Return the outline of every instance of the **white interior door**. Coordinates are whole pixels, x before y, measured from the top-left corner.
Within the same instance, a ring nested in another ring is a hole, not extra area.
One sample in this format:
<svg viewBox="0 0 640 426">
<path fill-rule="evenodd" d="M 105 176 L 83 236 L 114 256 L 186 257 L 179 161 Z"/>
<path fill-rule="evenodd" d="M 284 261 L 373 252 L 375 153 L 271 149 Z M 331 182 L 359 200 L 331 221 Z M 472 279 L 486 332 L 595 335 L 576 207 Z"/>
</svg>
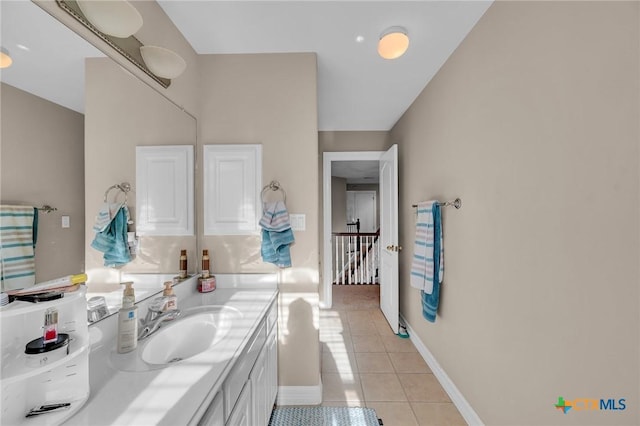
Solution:
<svg viewBox="0 0 640 426">
<path fill-rule="evenodd" d="M 394 333 L 398 334 L 399 314 L 399 293 L 398 282 L 399 278 L 398 255 L 400 248 L 398 244 L 398 178 L 397 155 L 397 145 L 394 144 L 390 149 L 381 156 L 379 164 L 380 178 L 380 261 L 379 269 L 380 293 L 380 303 L 381 309 Z"/>
</svg>

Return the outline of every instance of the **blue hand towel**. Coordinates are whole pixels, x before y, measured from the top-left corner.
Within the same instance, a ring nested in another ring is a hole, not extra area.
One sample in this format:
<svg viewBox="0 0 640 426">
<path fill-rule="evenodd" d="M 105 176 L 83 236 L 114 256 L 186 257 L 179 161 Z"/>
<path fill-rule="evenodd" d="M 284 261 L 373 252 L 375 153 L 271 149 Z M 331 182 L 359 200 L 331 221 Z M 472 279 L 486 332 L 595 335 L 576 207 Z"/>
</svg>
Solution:
<svg viewBox="0 0 640 426">
<path fill-rule="evenodd" d="M 35 207 L 2 205 L 0 209 L 0 255 L 2 291 L 18 289 L 35 285 L 35 247 L 37 235 L 37 227 L 38 211 Z"/>
<path fill-rule="evenodd" d="M 264 230 L 262 230 L 262 235 L 261 254 L 264 262 L 272 263 L 281 268 L 292 266 L 291 262 L 290 249 L 289 245 L 294 242 L 294 237 L 291 228 L 280 232 Z"/>
<path fill-rule="evenodd" d="M 107 227 L 101 232 L 97 232 L 95 237 L 91 245 L 96 250 L 103 252 L 104 266 L 111 267 L 116 267 L 124 265 L 131 261 L 131 257 L 128 246 L 127 239 L 127 223 L 129 219 L 129 213 L 126 205 L 122 205 Z"/>
<path fill-rule="evenodd" d="M 440 207 L 437 202 L 432 205 L 433 221 L 433 273 L 432 280 L 433 284 L 432 291 L 430 294 L 421 289 L 421 296 L 423 312 L 423 316 L 427 321 L 436 322 L 436 315 L 439 303 L 440 290 L 440 286 L 443 276 L 443 257 L 441 215 Z"/>
</svg>

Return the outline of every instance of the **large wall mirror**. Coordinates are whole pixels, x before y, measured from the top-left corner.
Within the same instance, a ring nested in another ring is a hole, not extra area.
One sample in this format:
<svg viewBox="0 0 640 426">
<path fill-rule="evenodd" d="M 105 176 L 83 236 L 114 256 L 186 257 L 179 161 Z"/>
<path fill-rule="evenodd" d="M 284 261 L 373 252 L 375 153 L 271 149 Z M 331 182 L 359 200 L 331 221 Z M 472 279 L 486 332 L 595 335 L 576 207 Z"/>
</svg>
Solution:
<svg viewBox="0 0 640 426">
<path fill-rule="evenodd" d="M 176 273 L 179 251 L 186 248 L 193 260 L 196 255 L 196 235 L 183 237 L 140 237 L 137 253 L 133 261 L 119 269 L 105 267 L 101 253 L 90 247 L 95 234 L 92 228 L 95 216 L 102 205 L 106 189 L 120 182 L 130 182 L 132 186 L 128 201 L 131 217 L 135 219 L 135 147 L 147 145 L 196 145 L 196 122 L 194 117 L 179 108 L 151 87 L 134 76 L 31 1 L 0 1 L 2 24 L 0 41 L 13 58 L 13 65 L 1 71 L 1 204 L 31 205 L 37 207 L 47 204 L 57 209 L 51 213 L 39 212 L 36 252 L 36 283 L 85 271 L 89 275 L 88 292 L 117 291 L 123 274 L 132 273 L 172 274 Z"/>
</svg>

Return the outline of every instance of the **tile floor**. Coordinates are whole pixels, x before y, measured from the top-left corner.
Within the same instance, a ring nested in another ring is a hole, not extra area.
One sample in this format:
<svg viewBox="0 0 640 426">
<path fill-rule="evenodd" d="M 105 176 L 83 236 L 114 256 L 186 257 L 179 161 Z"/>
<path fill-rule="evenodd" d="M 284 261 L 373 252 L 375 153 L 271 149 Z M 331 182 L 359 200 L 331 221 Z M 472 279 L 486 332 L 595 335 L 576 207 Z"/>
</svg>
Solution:
<svg viewBox="0 0 640 426">
<path fill-rule="evenodd" d="M 320 311 L 320 335 L 322 358 L 323 406 L 357 406 L 373 408 L 386 426 L 467 425 L 464 420 L 409 339 L 403 339 L 394 335 L 379 308 L 379 285 L 345 286 L 333 285 L 333 309 Z"/>
</svg>

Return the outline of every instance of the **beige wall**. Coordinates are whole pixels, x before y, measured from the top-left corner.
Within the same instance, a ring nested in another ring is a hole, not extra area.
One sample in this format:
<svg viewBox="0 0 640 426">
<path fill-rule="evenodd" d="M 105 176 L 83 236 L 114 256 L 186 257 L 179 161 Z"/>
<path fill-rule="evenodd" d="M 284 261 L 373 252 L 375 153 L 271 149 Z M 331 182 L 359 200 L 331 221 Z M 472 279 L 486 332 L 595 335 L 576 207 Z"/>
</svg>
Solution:
<svg viewBox="0 0 640 426">
<path fill-rule="evenodd" d="M 401 244 L 410 247 L 414 231 L 414 214 L 411 204 L 424 199 L 463 199 L 462 210 L 444 209 L 445 274 L 438 320 L 434 325 L 422 319 L 419 292 L 409 286 L 410 249 L 401 253 L 401 312 L 486 425 L 496 425 L 622 425 L 639 424 L 639 248 L 639 2 L 495 2 L 393 129 L 391 138 L 399 144 Z M 577 398 L 626 398 L 626 411 L 573 411 L 564 415 L 553 407 L 560 395 L 569 400 Z"/>
<path fill-rule="evenodd" d="M 187 249 L 190 260 L 189 271 L 195 273 L 198 266 L 196 250 L 196 236 L 176 237 L 140 237 L 138 253 L 132 262 L 119 269 L 103 268 L 103 254 L 89 246 L 94 238 L 93 219 L 102 205 L 105 191 L 112 185 L 125 181 L 131 183 L 133 190 L 128 196 L 128 204 L 134 224 L 129 226 L 129 231 L 135 231 L 136 204 L 135 199 L 135 158 L 135 147 L 147 145 L 196 145 L 196 120 L 182 111 L 168 100 L 107 58 L 94 58 L 86 61 L 86 127 L 85 160 L 86 179 L 85 192 L 87 214 L 86 233 L 86 262 L 90 288 L 94 291 L 119 289 L 120 272 L 172 273 L 177 272 L 180 249 Z M 113 200 L 119 192 L 115 189 L 109 193 L 109 200 Z"/>
<path fill-rule="evenodd" d="M 317 160 L 318 146 L 317 125 L 316 54 L 271 54 L 267 55 L 203 55 L 201 59 L 199 128 L 201 144 L 263 144 L 263 185 L 273 180 L 279 181 L 287 194 L 287 206 L 290 213 L 306 214 L 306 231 L 295 231 L 295 243 L 290 247 L 293 267 L 279 271 L 280 289 L 280 335 L 279 356 L 280 370 L 279 385 L 284 386 L 313 386 L 319 384 L 318 296 L 318 173 Z M 203 247 L 210 250 L 214 272 L 222 273 L 277 272 L 276 266 L 262 262 L 260 254 L 260 236 L 235 236 L 203 237 Z M 201 221 L 198 229 L 203 229 Z"/>
<path fill-rule="evenodd" d="M 359 151 L 385 151 L 390 145 L 388 137 L 388 132 L 384 131 L 322 131 L 318 133 L 319 143 L 319 153 L 330 152 Z M 321 155 L 320 161 L 323 160 Z"/>
<path fill-rule="evenodd" d="M 37 207 L 47 204 L 58 209 L 54 212 L 48 213 L 40 212 L 38 220 L 38 236 L 36 248 L 36 283 L 84 271 L 84 172 L 83 165 L 84 119 L 83 115 L 8 85 L 1 83 L 1 106 L 1 183 L 0 194 L 2 204 L 30 205 Z M 63 229 L 60 221 L 63 215 L 70 216 L 70 227 Z"/>
</svg>

